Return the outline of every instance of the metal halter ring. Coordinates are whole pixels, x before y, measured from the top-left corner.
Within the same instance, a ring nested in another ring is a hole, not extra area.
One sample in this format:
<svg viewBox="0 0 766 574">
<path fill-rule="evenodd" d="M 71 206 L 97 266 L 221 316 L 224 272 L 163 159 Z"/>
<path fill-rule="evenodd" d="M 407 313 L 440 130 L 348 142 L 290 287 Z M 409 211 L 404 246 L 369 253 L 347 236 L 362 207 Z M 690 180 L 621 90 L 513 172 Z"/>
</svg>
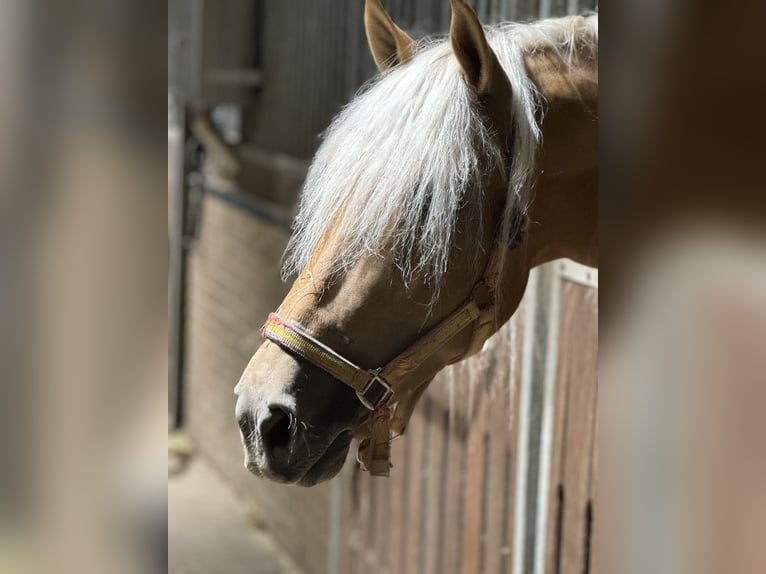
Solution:
<svg viewBox="0 0 766 574">
<path fill-rule="evenodd" d="M 364 388 L 356 393 L 359 400 L 366 408 L 372 411 L 376 410 L 379 406 L 386 403 L 390 400 L 394 393 L 393 389 L 389 383 L 379 375 L 380 369 L 370 371 L 371 377 Z M 372 391 L 372 396 L 369 396 L 370 391 Z"/>
</svg>

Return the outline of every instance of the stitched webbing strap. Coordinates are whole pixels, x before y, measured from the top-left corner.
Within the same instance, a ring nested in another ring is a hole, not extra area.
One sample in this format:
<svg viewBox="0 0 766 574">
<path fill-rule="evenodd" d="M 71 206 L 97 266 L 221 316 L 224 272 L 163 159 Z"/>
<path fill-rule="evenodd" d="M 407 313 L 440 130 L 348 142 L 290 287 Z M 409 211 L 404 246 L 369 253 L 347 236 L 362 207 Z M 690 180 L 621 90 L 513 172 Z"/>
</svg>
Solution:
<svg viewBox="0 0 766 574">
<path fill-rule="evenodd" d="M 355 390 L 358 398 L 367 409 L 373 410 L 389 402 L 393 395 L 393 390 L 386 380 L 380 377 L 377 370 L 366 371 L 360 368 L 308 333 L 296 322 L 284 320 L 272 312 L 262 330 L 262 335 L 273 342 L 305 359 Z"/>
<path fill-rule="evenodd" d="M 307 360 L 357 391 L 362 391 L 372 374 L 358 367 L 308 333 L 296 322 L 284 320 L 275 313 L 271 313 L 268 318 L 262 330 L 263 336 Z"/>
<path fill-rule="evenodd" d="M 480 315 L 480 310 L 475 300 L 471 298 L 468 302 L 440 323 L 414 344 L 390 362 L 381 372 L 381 376 L 392 383 L 416 369 L 431 355 L 477 319 Z"/>
<path fill-rule="evenodd" d="M 391 399 L 397 382 L 403 377 L 416 369 L 430 356 L 479 317 L 481 312 L 475 300 L 472 298 L 460 308 L 440 323 L 414 344 L 381 369 L 369 370 L 362 369 L 308 333 L 302 326 L 293 321 L 286 321 L 274 313 L 270 314 L 262 330 L 262 336 L 305 359 L 355 390 L 363 404 L 372 410 Z"/>
</svg>

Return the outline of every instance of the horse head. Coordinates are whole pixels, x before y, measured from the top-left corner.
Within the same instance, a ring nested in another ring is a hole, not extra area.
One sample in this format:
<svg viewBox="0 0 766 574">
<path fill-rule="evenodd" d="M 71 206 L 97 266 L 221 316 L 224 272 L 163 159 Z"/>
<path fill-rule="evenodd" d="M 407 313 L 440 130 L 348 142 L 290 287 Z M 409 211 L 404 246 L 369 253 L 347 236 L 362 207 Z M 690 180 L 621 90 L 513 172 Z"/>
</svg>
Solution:
<svg viewBox="0 0 766 574">
<path fill-rule="evenodd" d="M 381 73 L 332 122 L 309 170 L 285 263 L 286 274 L 298 273 L 291 290 L 264 328 L 265 341 L 253 356 L 237 386 L 237 416 L 245 449 L 245 465 L 252 473 L 279 481 L 309 486 L 334 476 L 342 468 L 353 436 L 372 434 L 373 417 L 386 418 L 384 442 L 388 440 L 392 404 L 399 406 L 392 423 L 401 430 L 418 397 L 440 369 L 471 354 L 512 314 L 522 297 L 531 264 L 527 247 L 526 224 L 539 137 L 534 114 L 534 90 L 525 75 L 523 57 L 509 49 L 503 56 L 503 65 L 471 7 L 463 0 L 453 0 L 449 42 L 417 43 L 395 24 L 377 0 L 366 1 L 365 24 L 370 50 Z M 511 80 L 504 68 L 518 71 Z"/>
</svg>

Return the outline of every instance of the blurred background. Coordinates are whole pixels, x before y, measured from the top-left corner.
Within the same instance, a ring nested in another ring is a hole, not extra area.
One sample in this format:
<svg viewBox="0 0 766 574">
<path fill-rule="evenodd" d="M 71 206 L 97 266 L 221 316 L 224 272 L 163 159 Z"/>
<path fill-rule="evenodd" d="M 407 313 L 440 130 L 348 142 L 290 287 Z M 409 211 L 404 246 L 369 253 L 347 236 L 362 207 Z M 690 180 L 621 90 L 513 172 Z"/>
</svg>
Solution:
<svg viewBox="0 0 766 574">
<path fill-rule="evenodd" d="M 0 572 L 306 572 L 590 572 L 715 574 L 766 572 L 766 449 L 766 342 L 766 198 L 763 176 L 766 83 L 761 76 L 763 7 L 755 3 L 613 0 L 600 11 L 601 262 L 598 277 L 560 262 L 536 272 L 521 308 L 480 358 L 445 372 L 422 402 L 406 439 L 395 442 L 392 478 L 374 481 L 349 464 L 335 482 L 307 491 L 256 480 L 244 470 L 233 411 L 233 386 L 259 340 L 259 326 L 284 292 L 277 267 L 305 166 L 330 118 L 373 71 L 361 24 L 362 1 L 170 2 L 147 0 L 5 0 L 0 9 Z M 397 21 L 414 36 L 446 31 L 446 5 L 434 2 L 384 2 Z M 484 22 L 578 11 L 589 6 L 539 1 L 475 2 Z M 596 326 L 599 340 L 598 407 L 594 387 Z"/>
<path fill-rule="evenodd" d="M 403 440 L 396 442 L 391 480 L 362 476 L 352 459 L 340 477 L 310 489 L 282 486 L 252 476 L 243 468 L 243 454 L 234 414 L 233 388 L 260 341 L 260 327 L 290 287 L 279 279 L 280 258 L 290 235 L 290 224 L 308 164 L 320 141 L 320 134 L 339 110 L 376 71 L 364 37 L 363 0 L 170 0 L 168 4 L 168 152 L 169 152 L 170 314 L 169 406 L 172 430 L 168 520 L 171 572 L 530 572 L 551 563 L 564 546 L 571 548 L 562 560 L 572 568 L 587 572 L 592 534 L 594 420 L 595 420 L 596 273 L 553 264 L 537 273 L 528 290 L 532 294 L 488 351 L 471 363 L 448 370 L 432 384 Z M 585 12 L 595 8 L 595 0 L 477 0 L 472 3 L 484 24 Z M 450 3 L 446 0 L 382 2 L 395 21 L 416 39 L 449 31 Z M 577 364 L 575 376 L 563 375 L 557 392 L 552 346 L 562 347 L 559 366 L 563 374 Z M 566 377 L 583 381 L 582 393 L 570 401 L 565 398 Z M 568 427 L 565 421 L 566 408 L 583 408 L 587 416 Z M 565 470 L 562 452 L 574 448 L 579 454 Z M 519 472 L 530 479 L 519 487 L 514 477 Z M 573 330 L 584 329 L 585 336 L 572 337 Z"/>
</svg>

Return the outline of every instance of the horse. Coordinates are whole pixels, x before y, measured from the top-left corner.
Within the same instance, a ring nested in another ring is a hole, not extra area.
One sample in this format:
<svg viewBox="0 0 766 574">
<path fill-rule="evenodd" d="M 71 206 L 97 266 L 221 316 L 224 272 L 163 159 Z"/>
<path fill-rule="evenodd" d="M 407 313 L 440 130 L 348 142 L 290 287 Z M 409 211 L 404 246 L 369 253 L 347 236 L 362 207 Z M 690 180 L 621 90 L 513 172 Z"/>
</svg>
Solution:
<svg viewBox="0 0 766 574">
<path fill-rule="evenodd" d="M 389 474 L 388 447 L 392 437 L 402 433 L 419 397 L 439 370 L 480 351 L 484 342 L 510 318 L 522 298 L 531 268 L 563 256 L 593 267 L 597 265 L 598 95 L 598 14 L 483 26 L 466 0 L 452 0 L 449 38 L 415 41 L 391 19 L 378 0 L 367 0 L 363 17 L 368 43 L 379 72 L 332 121 L 309 168 L 283 267 L 284 276 L 297 275 L 288 294 L 263 327 L 264 342 L 255 352 L 236 386 L 236 414 L 249 472 L 279 482 L 310 486 L 334 477 L 344 465 L 353 437 L 359 438 L 359 460 L 375 475 Z"/>
</svg>

